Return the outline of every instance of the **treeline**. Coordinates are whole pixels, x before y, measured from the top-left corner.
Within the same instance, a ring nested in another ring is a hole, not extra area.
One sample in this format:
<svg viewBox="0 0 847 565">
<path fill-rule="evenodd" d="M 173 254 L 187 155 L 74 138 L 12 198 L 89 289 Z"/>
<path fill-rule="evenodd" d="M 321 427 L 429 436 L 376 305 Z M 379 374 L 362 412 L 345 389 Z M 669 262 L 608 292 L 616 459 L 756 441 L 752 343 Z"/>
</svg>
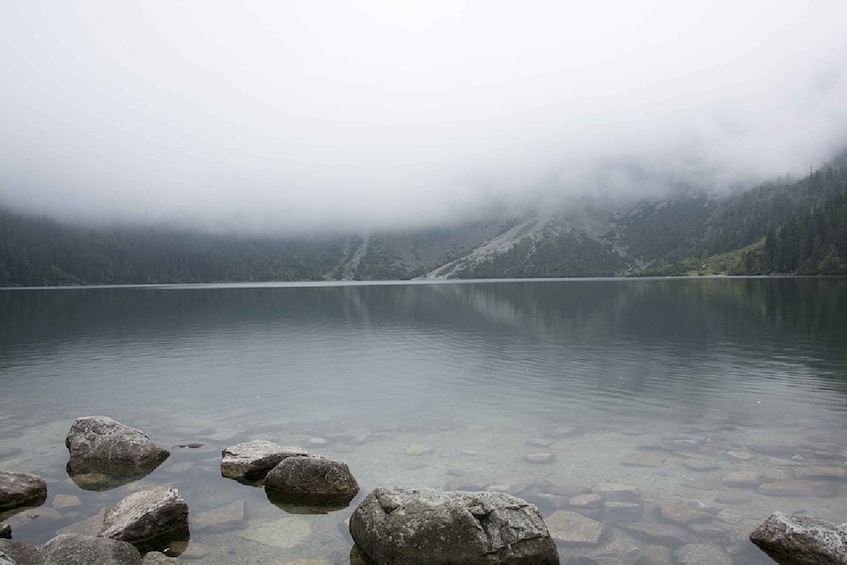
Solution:
<svg viewBox="0 0 847 565">
<path fill-rule="evenodd" d="M 319 280 L 334 267 L 340 256 L 343 243 L 341 238 L 269 239 L 256 237 L 248 238 L 165 229 L 117 227 L 111 228 L 90 228 L 62 224 L 48 218 L 31 217 L 0 209 L 0 286 L 44 286 L 78 284 L 160 284 L 228 281 L 270 281 Z"/>
<path fill-rule="evenodd" d="M 658 261 L 639 274 L 660 275 L 684 274 L 691 275 L 719 274 L 740 275 L 781 274 L 828 275 L 847 274 L 847 165 L 842 158 L 824 171 L 814 171 L 805 178 L 771 183 L 746 191 L 719 203 L 707 221 L 700 252 L 691 254 L 682 260 Z"/>
<path fill-rule="evenodd" d="M 799 211 L 781 226 L 769 228 L 764 243 L 764 255 L 767 271 L 772 272 L 808 274 L 847 274 L 847 178 L 835 176 L 830 168 L 825 178 L 819 172 L 812 176 L 809 182 L 826 195 L 810 205 L 808 209 Z"/>
</svg>

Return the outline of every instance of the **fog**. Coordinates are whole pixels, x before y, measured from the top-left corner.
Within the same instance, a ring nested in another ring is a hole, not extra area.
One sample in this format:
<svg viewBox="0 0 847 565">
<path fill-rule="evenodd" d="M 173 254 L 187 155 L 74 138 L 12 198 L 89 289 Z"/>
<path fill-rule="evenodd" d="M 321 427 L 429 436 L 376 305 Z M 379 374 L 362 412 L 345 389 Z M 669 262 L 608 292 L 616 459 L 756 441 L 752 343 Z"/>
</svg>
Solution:
<svg viewBox="0 0 847 565">
<path fill-rule="evenodd" d="M 112 1 L 4 0 L 0 5 L 0 205 L 74 220 L 168 222 L 218 229 L 280 233 L 303 230 L 404 228 L 450 221 L 497 205 L 513 207 L 537 200 L 599 194 L 614 198 L 655 194 L 681 182 L 720 191 L 785 174 L 802 175 L 847 146 L 847 4 L 843 0 L 797 1 L 597 1 L 593 2 L 527 1 L 356 0 L 311 2 L 184 0 Z"/>
</svg>

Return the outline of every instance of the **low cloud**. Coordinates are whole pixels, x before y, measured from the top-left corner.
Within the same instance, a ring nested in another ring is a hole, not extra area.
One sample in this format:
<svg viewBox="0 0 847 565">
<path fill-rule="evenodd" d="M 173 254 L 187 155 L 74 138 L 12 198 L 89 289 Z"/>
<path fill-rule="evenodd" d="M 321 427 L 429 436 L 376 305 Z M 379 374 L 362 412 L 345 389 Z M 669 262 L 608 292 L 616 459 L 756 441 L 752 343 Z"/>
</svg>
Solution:
<svg viewBox="0 0 847 565">
<path fill-rule="evenodd" d="M 785 173 L 801 175 L 847 145 L 847 33 L 847 4 L 840 0 L 804 3 L 601 1 L 585 7 L 563 2 L 459 1 L 216 2 L 11 0 L 0 4 L 0 74 L 0 205 L 77 220 L 174 222 L 212 229 L 275 232 L 399 228 L 447 222 L 494 204 L 516 206 L 533 199 L 587 194 L 650 195 L 676 182 L 719 190 Z"/>
</svg>

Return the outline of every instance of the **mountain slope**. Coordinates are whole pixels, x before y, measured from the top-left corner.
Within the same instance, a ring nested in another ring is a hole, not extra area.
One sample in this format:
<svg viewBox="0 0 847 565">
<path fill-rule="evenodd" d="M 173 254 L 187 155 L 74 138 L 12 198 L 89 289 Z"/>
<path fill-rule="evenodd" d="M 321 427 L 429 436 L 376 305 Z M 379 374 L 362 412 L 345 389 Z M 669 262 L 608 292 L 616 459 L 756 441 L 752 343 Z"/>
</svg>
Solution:
<svg viewBox="0 0 847 565">
<path fill-rule="evenodd" d="M 536 212 L 513 216 L 500 212 L 466 223 L 416 231 L 316 237 L 268 238 L 202 234 L 185 230 L 133 227 L 87 228 L 0 210 L 0 286 L 296 280 L 376 280 L 422 278 L 482 278 L 700 274 L 847 274 L 847 156 L 800 180 L 782 179 L 725 197 L 717 197 L 690 188 L 678 189 L 662 198 L 638 201 L 625 210 L 603 201 L 573 200 Z"/>
</svg>

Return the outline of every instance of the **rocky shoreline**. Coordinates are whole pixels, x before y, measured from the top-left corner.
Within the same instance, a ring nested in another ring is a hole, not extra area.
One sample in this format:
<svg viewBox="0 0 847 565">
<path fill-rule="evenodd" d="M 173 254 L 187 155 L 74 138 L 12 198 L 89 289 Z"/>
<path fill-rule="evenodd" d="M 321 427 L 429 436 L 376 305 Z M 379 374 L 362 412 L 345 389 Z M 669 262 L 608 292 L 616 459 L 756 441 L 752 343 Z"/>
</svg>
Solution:
<svg viewBox="0 0 847 565">
<path fill-rule="evenodd" d="M 457 471 L 446 490 L 376 488 L 361 501 L 350 518 L 349 530 L 356 544 L 351 552 L 350 563 L 447 563 L 457 559 L 463 563 L 580 563 L 683 564 L 732 563 L 731 551 L 708 541 L 710 531 L 733 519 L 722 510 L 692 501 L 665 502 L 655 505 L 643 499 L 635 484 L 601 482 L 588 489 L 558 485 L 541 492 L 526 491 L 526 499 L 503 493 L 474 476 Z M 244 512 L 243 502 L 193 516 L 176 488 L 160 486 L 135 492 L 86 521 L 89 535 L 63 532 L 38 548 L 13 539 L 11 526 L 0 521 L 0 564 L 99 563 L 176 563 L 190 536 L 190 527 L 225 528 Z M 225 448 L 221 454 L 220 475 L 247 485 L 263 487 L 269 501 L 286 509 L 322 513 L 347 507 L 359 492 L 359 485 L 346 463 L 263 440 L 253 440 Z M 171 455 L 142 432 L 102 416 L 76 419 L 65 438 L 69 454 L 67 473 L 78 487 L 93 491 L 110 489 L 144 478 Z M 779 563 L 847 563 L 847 525 L 840 526 L 809 517 L 776 513 L 752 533 L 751 540 Z M 753 489 L 772 496 L 828 496 L 826 485 L 813 479 L 844 472 L 843 466 L 807 467 L 786 481 L 746 472 L 725 473 L 722 483 L 728 488 Z M 45 480 L 24 473 L 0 472 L 0 520 L 44 503 L 48 497 Z M 649 451 L 628 455 L 622 464 L 650 467 L 660 455 Z M 552 452 L 539 451 L 527 454 L 527 462 L 542 465 L 556 457 Z M 426 446 L 412 445 L 406 455 L 423 456 L 432 450 Z M 543 516 L 534 502 L 555 510 Z M 753 455 L 739 451 L 731 456 L 742 458 Z M 661 521 L 644 520 L 646 515 L 656 515 Z M 709 461 L 691 458 L 706 467 Z M 188 449 L 202 444 L 184 444 Z"/>
</svg>

